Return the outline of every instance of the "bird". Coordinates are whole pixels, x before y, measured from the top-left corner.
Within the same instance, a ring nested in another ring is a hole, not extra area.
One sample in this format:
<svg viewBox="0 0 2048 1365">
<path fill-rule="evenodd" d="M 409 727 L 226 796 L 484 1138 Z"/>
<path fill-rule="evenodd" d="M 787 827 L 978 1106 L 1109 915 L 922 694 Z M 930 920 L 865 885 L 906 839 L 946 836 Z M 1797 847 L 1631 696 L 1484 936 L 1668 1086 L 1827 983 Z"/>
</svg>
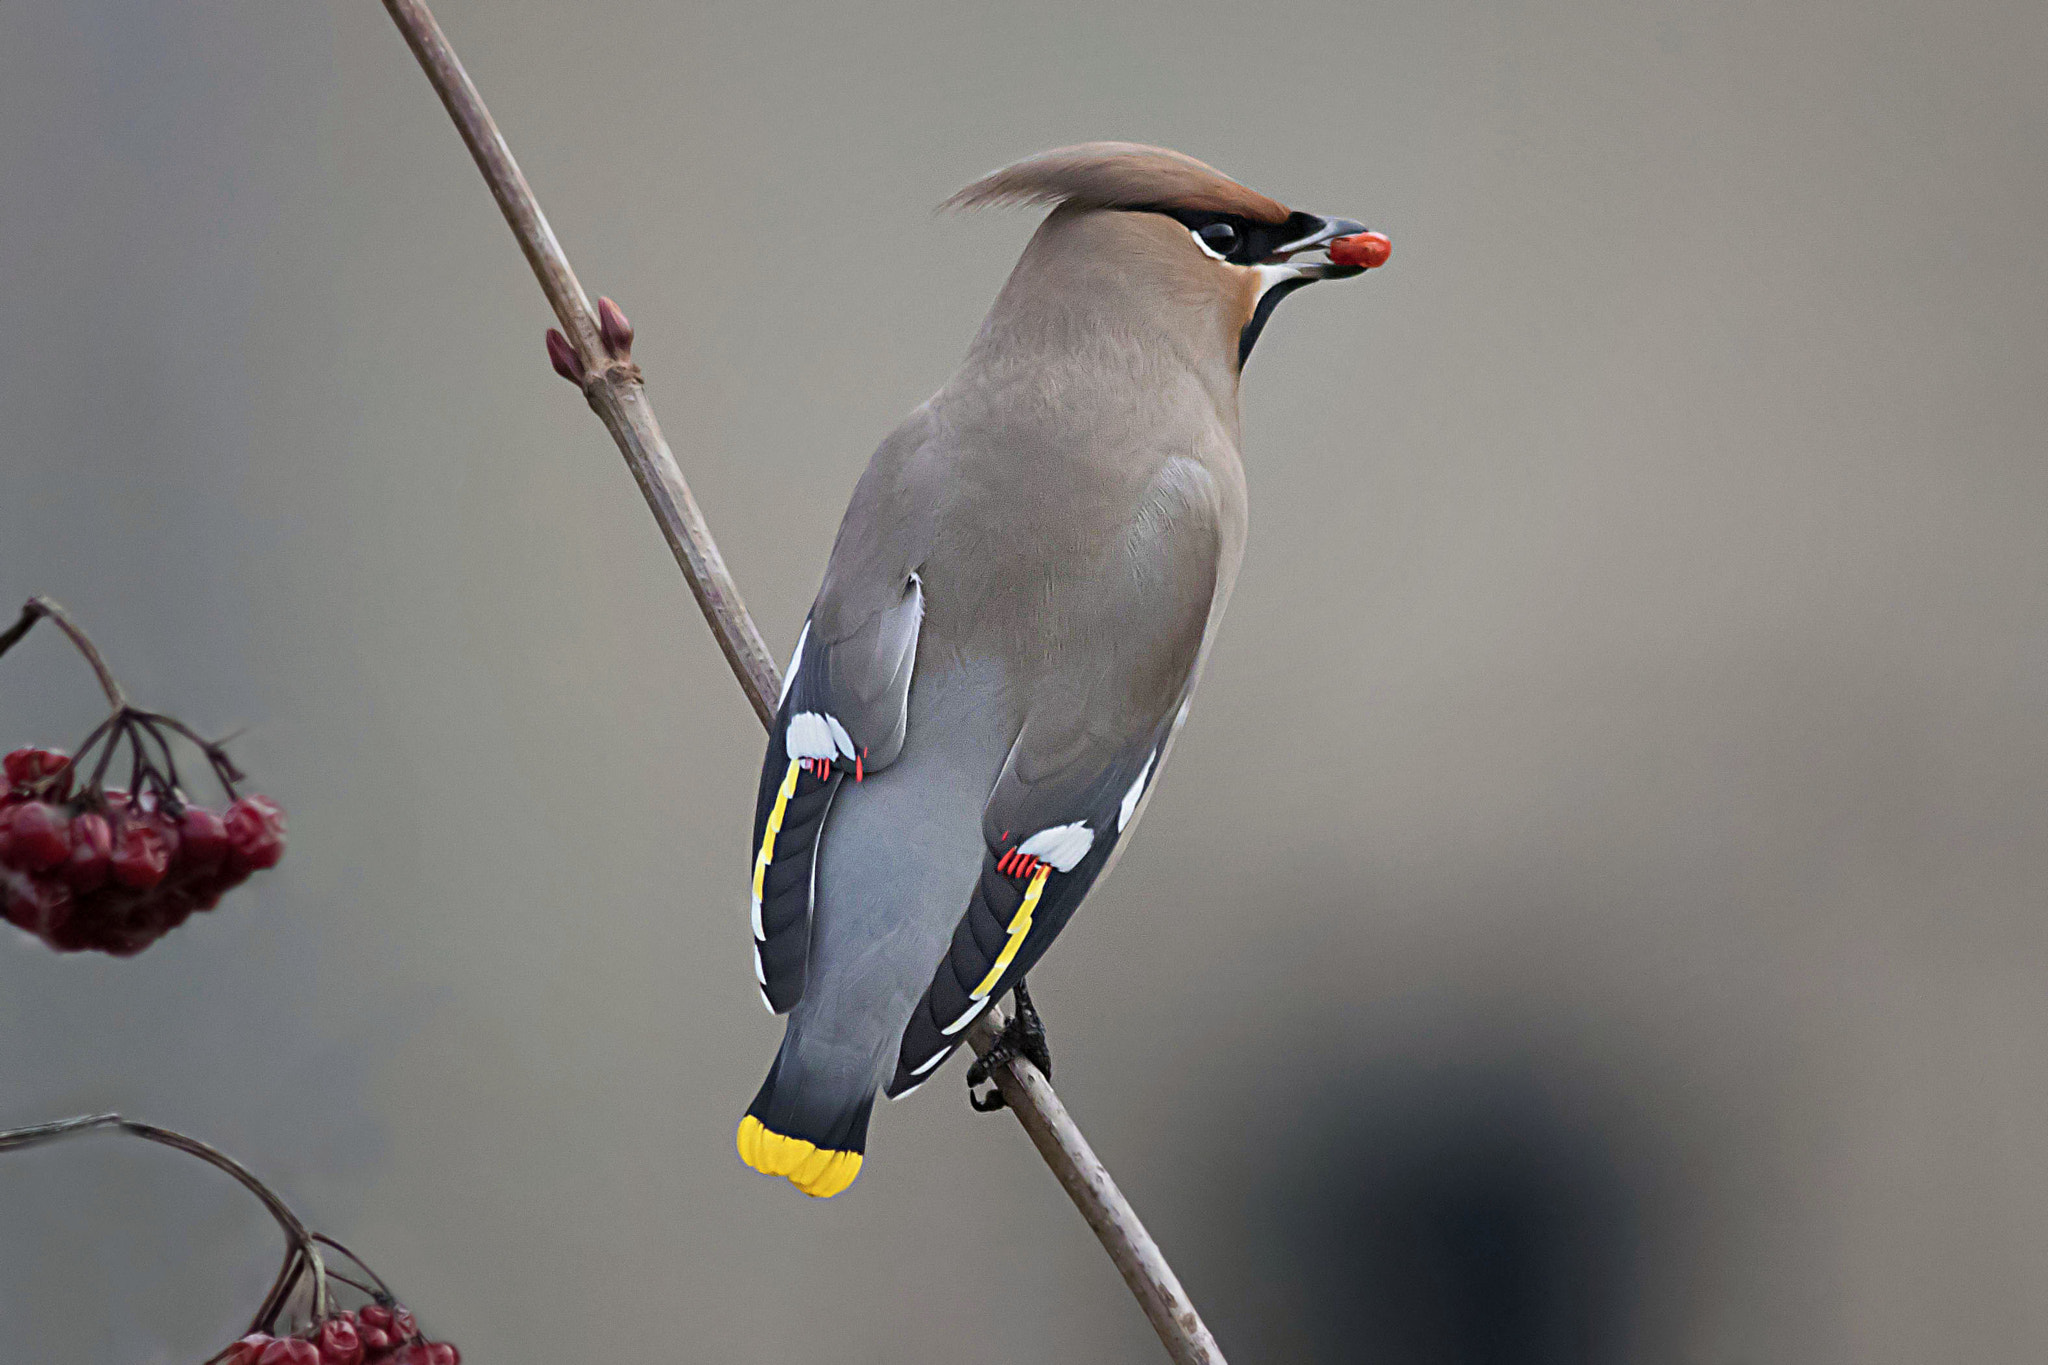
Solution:
<svg viewBox="0 0 2048 1365">
<path fill-rule="evenodd" d="M 1051 1065 L 1024 980 L 1119 853 L 1144 810 L 1183 722 L 1242 559 L 1248 525 L 1239 418 L 1239 378 L 1278 301 L 1309 283 L 1358 275 L 1363 266 L 1332 261 L 1332 243 L 1367 231 L 1359 221 L 1293 210 L 1183 153 L 1134 143 L 1094 142 L 1034 154 L 967 185 L 942 208 L 1048 207 L 955 373 L 882 442 L 856 485 L 790 660 L 760 778 L 753 828 L 751 918 L 755 977 L 768 1010 L 787 1017 L 781 1046 L 736 1135 L 744 1163 L 818 1198 L 842 1192 L 860 1172 L 877 1093 L 899 1100 L 931 1077 L 990 1005 L 1015 989 L 1019 1008 L 1000 1045 Z"/>
</svg>

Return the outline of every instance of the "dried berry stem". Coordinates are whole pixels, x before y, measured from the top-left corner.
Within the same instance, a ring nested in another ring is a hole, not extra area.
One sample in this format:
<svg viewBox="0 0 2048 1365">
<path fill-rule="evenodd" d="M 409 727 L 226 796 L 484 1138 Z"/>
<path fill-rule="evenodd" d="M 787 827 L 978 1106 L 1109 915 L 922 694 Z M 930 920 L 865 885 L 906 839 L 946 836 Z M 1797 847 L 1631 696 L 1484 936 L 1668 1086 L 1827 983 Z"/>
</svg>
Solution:
<svg viewBox="0 0 2048 1365">
<path fill-rule="evenodd" d="M 384 0 L 390 13 L 465 141 L 571 343 L 574 355 L 563 357 L 551 338 L 549 350 L 559 372 L 577 382 L 620 448 L 758 719 L 772 727 L 781 689 L 780 673 L 743 603 L 647 402 L 638 367 L 630 361 L 631 330 L 622 315 L 608 328 L 592 307 L 510 149 L 440 27 L 422 0 Z M 994 1077 L 1011 1108 L 1124 1277 L 1176 1365 L 1222 1365 L 1222 1353 L 1157 1246 L 1042 1074 L 1021 1057 L 996 1069 Z M 1000 1027 L 992 1009 L 968 1036 L 977 1053 L 987 1053 Z"/>
<path fill-rule="evenodd" d="M 357 1290 L 373 1301 L 379 1297 L 379 1291 L 329 1266 L 326 1271 L 328 1279 L 337 1281 Z"/>
<path fill-rule="evenodd" d="M 72 1118 L 0 1133 L 0 1152 L 20 1149 L 102 1129 L 115 1129 L 193 1156 L 229 1174 L 262 1202 L 285 1234 L 288 1245 L 285 1262 L 250 1331 L 268 1330 L 307 1269 L 313 1277 L 313 1315 L 317 1322 L 328 1314 L 327 1273 L 315 1237 L 279 1196 L 248 1169 L 205 1142 L 165 1128 L 126 1119 L 113 1112 Z"/>
<path fill-rule="evenodd" d="M 78 772 L 97 746 L 103 746 L 79 797 L 94 804 L 101 799 L 102 784 L 123 743 L 128 745 L 131 767 L 128 790 L 139 797 L 145 790 L 152 791 L 165 808 L 175 815 L 185 804 L 174 753 L 163 731 L 169 730 L 188 740 L 201 750 L 231 802 L 236 796 L 236 784 L 246 776 L 233 764 L 220 743 L 207 741 L 175 718 L 125 705 L 95 727 L 77 749 L 71 761 L 71 771 Z M 161 770 L 149 754 L 152 743 L 163 760 Z"/>
<path fill-rule="evenodd" d="M 365 1261 L 337 1240 L 320 1233 L 313 1233 L 313 1239 L 342 1253 L 348 1260 L 365 1273 L 375 1282 L 376 1290 L 364 1290 L 387 1305 L 397 1303 L 396 1296 L 390 1288 Z"/>
<path fill-rule="evenodd" d="M 207 759 L 217 778 L 231 799 L 235 796 L 235 784 L 247 777 L 230 759 L 224 747 L 226 741 L 208 741 L 177 719 L 160 713 L 141 711 L 130 707 L 129 716 L 147 729 L 164 749 L 173 786 L 177 782 L 175 765 L 170 758 L 170 750 L 156 727 L 166 728 L 183 737 L 199 749 Z"/>
<path fill-rule="evenodd" d="M 46 596 L 36 596 L 28 599 L 16 624 L 0 635 L 0 656 L 25 636 L 39 619 L 49 619 L 63 631 L 92 667 L 111 706 L 118 710 L 128 705 L 125 696 L 97 648 L 83 629 L 76 624 L 61 605 Z"/>
<path fill-rule="evenodd" d="M 91 638 L 57 601 L 43 595 L 29 598 L 15 624 L 0 634 L 0 656 L 26 636 L 38 620 L 47 619 L 55 623 L 90 664 L 113 710 L 75 750 L 71 769 L 75 774 L 98 742 L 105 738 L 106 745 L 87 785 L 87 792 L 96 794 L 122 742 L 128 743 L 131 763 L 130 790 L 140 796 L 146 781 L 175 806 L 180 800 L 178 770 L 173 752 L 163 732 L 168 730 L 181 736 L 200 749 L 231 801 L 236 795 L 235 784 L 245 778 L 226 753 L 222 742 L 208 741 L 176 718 L 132 706 Z M 147 749 L 151 742 L 162 757 L 163 769 L 159 772 Z"/>
</svg>

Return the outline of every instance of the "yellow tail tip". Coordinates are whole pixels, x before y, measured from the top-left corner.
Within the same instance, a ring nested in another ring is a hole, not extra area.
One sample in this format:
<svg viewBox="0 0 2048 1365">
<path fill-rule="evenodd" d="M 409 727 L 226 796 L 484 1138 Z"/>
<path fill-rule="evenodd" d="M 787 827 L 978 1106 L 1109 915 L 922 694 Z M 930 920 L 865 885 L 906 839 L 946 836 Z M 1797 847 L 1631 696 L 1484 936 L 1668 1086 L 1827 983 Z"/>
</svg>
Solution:
<svg viewBox="0 0 2048 1365">
<path fill-rule="evenodd" d="M 859 1173 L 863 1159 L 862 1153 L 819 1148 L 807 1140 L 789 1137 L 769 1130 L 750 1114 L 742 1119 L 737 1134 L 737 1149 L 744 1163 L 764 1175 L 785 1177 L 803 1193 L 826 1199 L 846 1189 Z"/>
</svg>

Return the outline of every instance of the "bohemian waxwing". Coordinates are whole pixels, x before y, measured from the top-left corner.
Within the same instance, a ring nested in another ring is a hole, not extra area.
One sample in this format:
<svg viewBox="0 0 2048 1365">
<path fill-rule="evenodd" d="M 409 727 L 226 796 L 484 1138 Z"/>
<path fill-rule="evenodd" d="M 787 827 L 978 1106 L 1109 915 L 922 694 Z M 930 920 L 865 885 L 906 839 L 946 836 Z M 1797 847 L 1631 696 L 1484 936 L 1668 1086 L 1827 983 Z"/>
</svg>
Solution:
<svg viewBox="0 0 2048 1365">
<path fill-rule="evenodd" d="M 1305 283 L 1360 274 L 1360 266 L 1291 260 L 1363 229 L 1359 223 L 1294 211 L 1177 152 L 1127 143 L 1091 143 L 1032 156 L 966 187 L 949 205 L 1051 204 L 957 372 L 882 443 L 856 487 L 792 656 L 760 783 L 753 836 L 752 925 L 756 977 L 769 1010 L 789 1017 L 780 1050 L 737 1133 L 746 1164 L 821 1197 L 842 1191 L 858 1174 L 876 1091 L 899 1098 L 926 1080 L 964 1040 L 967 1027 L 1036 963 L 1118 852 L 1169 753 L 1240 563 L 1247 525 L 1237 403 L 1241 368 L 1278 300 Z"/>
</svg>

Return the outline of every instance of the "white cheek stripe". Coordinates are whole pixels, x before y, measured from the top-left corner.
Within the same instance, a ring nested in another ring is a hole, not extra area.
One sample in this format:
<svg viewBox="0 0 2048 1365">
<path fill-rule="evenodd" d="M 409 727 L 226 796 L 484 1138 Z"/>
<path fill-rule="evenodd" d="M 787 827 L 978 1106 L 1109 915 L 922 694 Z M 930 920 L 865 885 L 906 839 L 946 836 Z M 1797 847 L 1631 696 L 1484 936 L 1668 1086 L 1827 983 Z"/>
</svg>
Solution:
<svg viewBox="0 0 2048 1365">
<path fill-rule="evenodd" d="M 1158 752 L 1156 748 L 1148 757 L 1143 769 L 1121 800 L 1118 813 L 1117 828 L 1120 833 L 1128 826 L 1140 801 L 1155 764 Z"/>
<path fill-rule="evenodd" d="M 1018 847 L 1020 853 L 1037 858 L 1063 873 L 1069 872 L 1086 856 L 1095 838 L 1093 831 L 1082 821 L 1048 828 L 1032 835 Z"/>
<path fill-rule="evenodd" d="M 1260 280 L 1254 304 L 1260 299 L 1274 286 L 1280 283 L 1298 278 L 1304 273 L 1299 267 L 1283 264 L 1266 264 L 1252 267 Z"/>
</svg>

